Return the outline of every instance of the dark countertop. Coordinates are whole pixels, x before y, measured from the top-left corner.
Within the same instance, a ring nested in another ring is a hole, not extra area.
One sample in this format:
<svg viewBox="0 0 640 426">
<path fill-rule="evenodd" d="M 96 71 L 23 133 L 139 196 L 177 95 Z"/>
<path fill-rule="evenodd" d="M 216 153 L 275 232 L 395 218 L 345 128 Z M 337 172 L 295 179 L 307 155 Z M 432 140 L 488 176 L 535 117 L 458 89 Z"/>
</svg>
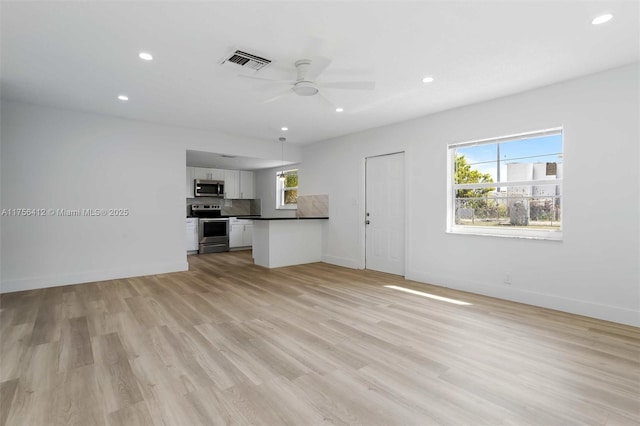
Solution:
<svg viewBox="0 0 640 426">
<path fill-rule="evenodd" d="M 302 220 L 323 219 L 329 219 L 329 217 L 302 217 L 298 218 L 280 217 L 258 217 L 254 219 L 257 220 Z"/>
<path fill-rule="evenodd" d="M 240 219 L 264 220 L 304 220 L 321 219 L 325 220 L 330 218 L 328 217 L 299 217 L 301 218 L 293 217 L 265 217 L 258 215 L 237 215 L 233 216 L 220 216 L 220 218 L 230 218 L 232 217 Z M 192 218 L 199 218 L 196 216 L 187 216 L 187 219 Z"/>
<path fill-rule="evenodd" d="M 223 215 L 218 218 L 232 218 L 232 217 L 240 219 L 259 219 L 263 217 L 259 215 Z M 198 218 L 198 216 L 188 216 L 185 218 Z"/>
</svg>

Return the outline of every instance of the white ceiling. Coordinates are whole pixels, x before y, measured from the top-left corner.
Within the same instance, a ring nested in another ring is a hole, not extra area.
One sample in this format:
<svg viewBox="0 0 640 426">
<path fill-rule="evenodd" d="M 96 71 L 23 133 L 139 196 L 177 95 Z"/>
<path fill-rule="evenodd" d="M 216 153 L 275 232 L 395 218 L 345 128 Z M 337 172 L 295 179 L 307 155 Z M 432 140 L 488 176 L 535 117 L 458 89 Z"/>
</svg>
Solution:
<svg viewBox="0 0 640 426">
<path fill-rule="evenodd" d="M 238 156 L 230 156 L 226 154 L 198 151 L 186 150 L 186 162 L 187 166 L 235 170 L 255 170 L 285 166 L 293 163 L 289 161 L 281 160 L 271 160 Z"/>
<path fill-rule="evenodd" d="M 272 141 L 283 135 L 280 126 L 288 126 L 287 142 L 309 143 L 517 92 L 638 61 L 640 56 L 639 11 L 638 1 L 511 1 L 311 1 L 115 2 L 2 2 L 1 90 L 4 98 L 200 129 L 211 129 Z M 291 96 L 267 104 L 261 103 L 288 87 L 239 77 L 234 69 L 219 64 L 235 47 L 272 59 L 275 63 L 257 75 L 269 78 L 294 79 L 294 60 L 322 55 L 334 61 L 317 80 L 375 80 L 378 86 L 371 92 L 328 89 L 323 93 L 346 111 L 338 114 L 316 97 Z M 601 26 L 590 25 L 592 18 L 605 12 L 614 13 L 614 20 Z M 152 52 L 154 60 L 148 63 L 137 58 L 140 51 Z M 436 78 L 430 85 L 420 82 L 426 74 Z M 123 92 L 131 98 L 126 104 L 115 97 Z"/>
</svg>

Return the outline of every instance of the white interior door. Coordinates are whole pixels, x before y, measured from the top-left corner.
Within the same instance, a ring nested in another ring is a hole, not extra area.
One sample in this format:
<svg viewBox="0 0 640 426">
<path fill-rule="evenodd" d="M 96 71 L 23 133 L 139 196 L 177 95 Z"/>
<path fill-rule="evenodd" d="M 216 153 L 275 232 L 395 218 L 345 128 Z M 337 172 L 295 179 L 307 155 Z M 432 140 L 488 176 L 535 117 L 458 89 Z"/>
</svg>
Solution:
<svg viewBox="0 0 640 426">
<path fill-rule="evenodd" d="M 365 263 L 365 268 L 400 275 L 404 275 L 405 228 L 404 224 L 405 216 L 404 153 L 399 153 L 381 156 L 371 157 L 366 158 L 366 198 L 365 227 L 366 248 Z"/>
</svg>

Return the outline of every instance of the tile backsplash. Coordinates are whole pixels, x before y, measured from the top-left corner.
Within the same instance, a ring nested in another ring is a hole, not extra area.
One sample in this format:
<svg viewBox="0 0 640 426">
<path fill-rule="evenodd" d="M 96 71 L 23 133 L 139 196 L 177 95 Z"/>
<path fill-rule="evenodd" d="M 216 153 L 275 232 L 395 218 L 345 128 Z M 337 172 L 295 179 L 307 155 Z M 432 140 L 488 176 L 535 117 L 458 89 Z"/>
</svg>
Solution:
<svg viewBox="0 0 640 426">
<path fill-rule="evenodd" d="M 226 216 L 257 215 L 261 214 L 261 199 L 227 199 L 215 198 L 201 197 L 199 198 L 191 198 L 187 199 L 187 215 L 190 215 L 190 206 L 193 204 L 206 204 L 220 205 L 221 209 L 221 215 Z"/>
<path fill-rule="evenodd" d="M 314 195 L 298 196 L 297 201 L 297 217 L 329 217 L 329 204 L 328 195 L 324 194 L 325 195 Z"/>
<path fill-rule="evenodd" d="M 221 214 L 225 216 L 246 215 L 261 215 L 261 203 L 260 199 L 224 199 L 221 206 Z"/>
</svg>

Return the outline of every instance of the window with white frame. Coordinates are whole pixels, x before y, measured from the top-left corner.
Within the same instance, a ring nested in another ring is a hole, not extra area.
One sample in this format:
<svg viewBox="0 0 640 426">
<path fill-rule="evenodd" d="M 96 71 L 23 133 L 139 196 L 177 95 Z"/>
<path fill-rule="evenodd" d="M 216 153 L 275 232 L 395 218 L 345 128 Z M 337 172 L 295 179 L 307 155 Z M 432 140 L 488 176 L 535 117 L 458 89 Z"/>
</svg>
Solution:
<svg viewBox="0 0 640 426">
<path fill-rule="evenodd" d="M 546 130 L 489 139 L 448 145 L 448 175 L 449 188 L 448 192 L 447 227 L 448 232 L 455 233 L 538 238 L 557 240 L 562 239 L 562 187 L 563 165 L 563 136 L 562 127 Z"/>
<path fill-rule="evenodd" d="M 276 209 L 297 209 L 298 183 L 298 169 L 292 169 L 290 170 L 281 170 L 276 173 Z"/>
</svg>

